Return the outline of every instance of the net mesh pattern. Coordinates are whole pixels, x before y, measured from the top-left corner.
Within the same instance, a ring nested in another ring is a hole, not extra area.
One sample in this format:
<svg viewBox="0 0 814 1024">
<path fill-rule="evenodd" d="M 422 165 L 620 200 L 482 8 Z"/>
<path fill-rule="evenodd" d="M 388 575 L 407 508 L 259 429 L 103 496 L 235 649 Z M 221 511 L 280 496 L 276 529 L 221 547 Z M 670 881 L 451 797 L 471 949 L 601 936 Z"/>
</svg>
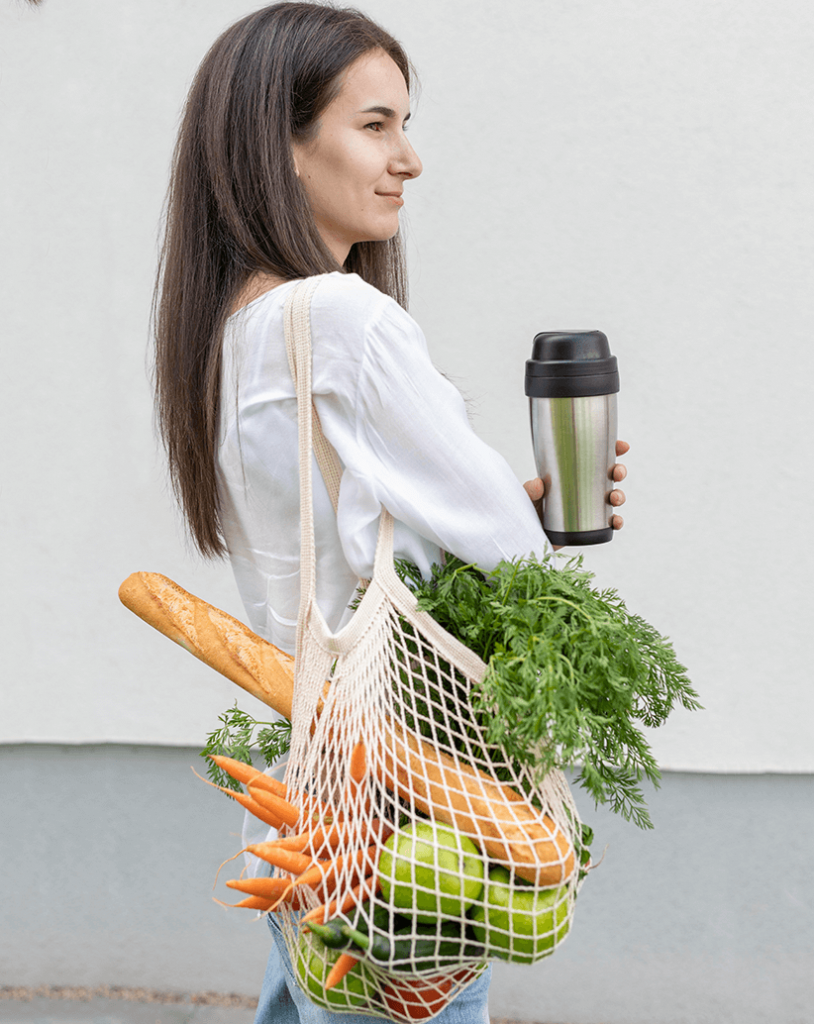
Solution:
<svg viewBox="0 0 814 1024">
<path fill-rule="evenodd" d="M 473 714 L 471 697 L 487 666 L 422 611 L 393 568 L 393 520 L 382 511 L 374 573 L 348 626 L 331 635 L 316 604 L 311 496 L 312 446 L 322 467 L 325 441 L 311 415 L 309 309 L 314 279 L 295 289 L 287 308 L 287 333 L 300 410 L 302 593 L 298 629 L 292 739 L 286 778 L 288 798 L 300 812 L 297 826 L 280 834 L 310 830 L 332 840 L 321 852 L 319 878 L 277 911 L 300 985 L 312 1001 L 335 1012 L 362 1013 L 403 1022 L 431 1019 L 481 974 L 492 957 L 530 964 L 550 955 L 568 934 L 580 879 L 580 822 L 564 775 L 554 770 L 536 784 L 527 768 L 511 763 L 485 739 L 486 723 Z M 301 920 L 317 907 L 343 944 L 332 947 Z M 325 982 L 342 952 L 359 960 L 340 982 L 326 989 Z"/>
</svg>

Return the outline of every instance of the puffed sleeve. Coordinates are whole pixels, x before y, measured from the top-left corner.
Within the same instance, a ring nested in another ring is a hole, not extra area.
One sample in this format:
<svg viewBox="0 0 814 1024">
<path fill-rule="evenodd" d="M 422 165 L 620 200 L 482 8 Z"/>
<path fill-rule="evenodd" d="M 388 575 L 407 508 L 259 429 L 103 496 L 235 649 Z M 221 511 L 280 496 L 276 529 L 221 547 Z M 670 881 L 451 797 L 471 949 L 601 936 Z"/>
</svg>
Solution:
<svg viewBox="0 0 814 1024">
<path fill-rule="evenodd" d="M 341 297 L 324 293 L 311 311 L 314 330 L 314 398 L 325 433 L 344 465 L 337 522 L 346 559 L 357 574 L 369 577 L 381 505 L 396 518 L 396 547 L 417 562 L 427 562 L 436 547 L 490 570 L 503 559 L 534 554 L 541 557 L 550 547 L 530 499 L 504 458 L 480 439 L 470 425 L 461 394 L 431 363 L 425 337 L 414 320 L 397 304 L 357 278 L 333 281 L 343 292 Z M 427 543 L 421 552 L 403 535 L 400 542 L 398 523 Z"/>
</svg>

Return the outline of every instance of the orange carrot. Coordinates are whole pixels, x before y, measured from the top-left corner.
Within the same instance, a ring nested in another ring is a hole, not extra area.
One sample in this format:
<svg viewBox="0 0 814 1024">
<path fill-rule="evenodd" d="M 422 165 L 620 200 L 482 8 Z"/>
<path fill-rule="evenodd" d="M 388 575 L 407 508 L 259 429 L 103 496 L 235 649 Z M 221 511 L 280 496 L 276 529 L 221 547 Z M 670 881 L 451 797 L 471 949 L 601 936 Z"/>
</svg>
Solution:
<svg viewBox="0 0 814 1024">
<path fill-rule="evenodd" d="M 367 765 L 366 752 L 364 743 L 360 740 L 354 748 L 351 754 L 349 765 L 349 773 L 352 781 L 359 784 L 363 781 L 367 773 Z"/>
<path fill-rule="evenodd" d="M 369 809 L 369 799 L 362 802 L 363 784 L 367 774 L 367 762 L 365 744 L 360 740 L 354 747 L 351 753 L 348 770 L 349 774 L 345 798 L 346 802 L 350 809 L 350 814 L 355 817 L 362 817 L 366 815 Z"/>
<path fill-rule="evenodd" d="M 355 846 L 363 838 L 369 842 L 378 837 L 382 843 L 386 842 L 394 830 L 391 824 L 386 821 L 376 818 L 367 822 L 363 820 L 347 820 L 335 825 L 324 839 L 324 846 L 334 848 L 344 843 Z M 320 838 L 320 830 L 316 830 L 313 834 L 315 842 Z M 364 836 L 359 834 L 363 832 Z"/>
<path fill-rule="evenodd" d="M 248 787 L 251 798 L 285 824 L 291 827 L 296 825 L 301 813 L 285 799 L 250 783 Z"/>
<path fill-rule="evenodd" d="M 279 829 L 283 824 L 282 820 L 269 810 L 252 798 L 251 796 L 223 788 L 223 791 L 229 795 L 239 803 L 247 810 L 260 820 L 274 828 Z"/>
<path fill-rule="evenodd" d="M 284 783 L 280 782 L 276 779 L 263 773 L 258 773 L 251 781 L 251 785 L 264 789 L 277 796 L 287 799 L 287 788 Z"/>
<path fill-rule="evenodd" d="M 258 877 L 254 878 L 227 880 L 226 885 L 230 888 L 245 893 L 267 899 L 272 901 L 285 894 L 291 887 L 291 880 L 286 878 Z"/>
<path fill-rule="evenodd" d="M 311 853 L 316 857 L 328 856 L 331 849 L 352 838 L 351 829 L 358 830 L 363 827 L 368 837 L 379 836 L 382 842 L 386 841 L 393 832 L 392 825 L 379 819 L 374 819 L 368 823 L 344 821 L 332 826 L 326 834 L 325 828 L 318 828 L 311 832 L 304 832 L 273 841 L 278 848 Z"/>
<path fill-rule="evenodd" d="M 303 818 L 314 820 L 320 824 L 331 823 L 343 819 L 343 814 L 339 811 L 335 810 L 327 803 L 307 794 L 300 796 L 298 802 L 302 809 L 301 813 Z"/>
<path fill-rule="evenodd" d="M 342 953 L 339 957 L 326 978 L 324 989 L 329 990 L 340 982 L 358 962 L 358 958 L 354 957 L 347 953 Z"/>
<path fill-rule="evenodd" d="M 287 788 L 285 784 L 269 776 L 246 763 L 223 755 L 208 755 L 212 761 L 233 778 L 244 784 L 249 784 L 265 789 L 278 796 L 286 798 L 287 794 Z"/>
<path fill-rule="evenodd" d="M 237 907 L 251 909 L 263 912 L 268 911 L 272 911 L 282 902 L 278 899 L 272 900 L 254 895 L 250 895 L 244 899 L 234 904 L 230 904 L 218 899 L 214 901 L 223 906 L 231 908 Z M 293 898 L 289 897 L 285 902 L 285 905 L 289 906 L 295 911 L 304 909 L 302 902 L 296 893 Z"/>
<path fill-rule="evenodd" d="M 209 759 L 238 782 L 245 784 L 252 780 L 258 775 L 263 775 L 258 770 L 248 763 L 229 757 L 222 755 L 208 755 Z"/>
<path fill-rule="evenodd" d="M 332 850 L 341 840 L 341 835 L 334 829 L 326 836 L 322 829 L 318 828 L 311 832 L 304 832 L 275 840 L 274 844 L 280 848 L 309 854 L 316 858 L 320 858 L 330 856 Z"/>
<path fill-rule="evenodd" d="M 274 828 L 279 829 L 282 825 L 282 821 L 275 815 L 247 795 L 218 785 L 204 778 L 193 768 L 193 773 L 206 784 L 218 789 L 238 802 L 260 820 Z"/>
<path fill-rule="evenodd" d="M 372 893 L 378 893 L 381 889 L 381 883 L 379 879 L 369 875 L 361 883 L 350 890 L 341 901 L 336 899 L 309 912 L 302 919 L 301 924 L 307 924 L 310 920 L 318 924 L 322 924 L 331 919 L 339 912 L 345 913 L 353 907 L 367 900 Z"/>
<path fill-rule="evenodd" d="M 298 876 L 294 883 L 295 887 L 307 885 L 313 887 L 325 884 L 332 879 L 343 865 L 348 862 L 361 868 L 367 858 L 375 862 L 376 847 L 372 846 L 366 849 L 358 850 L 354 856 L 339 856 L 329 861 L 318 862 L 303 873 Z"/>
<path fill-rule="evenodd" d="M 249 896 L 235 904 L 230 904 L 220 900 L 214 900 L 221 905 L 228 907 L 239 907 L 261 911 L 269 911 L 274 901 L 256 896 Z"/>
<path fill-rule="evenodd" d="M 275 866 L 294 875 L 299 876 L 309 869 L 314 862 L 312 857 L 293 851 L 281 849 L 273 842 L 265 842 L 246 846 L 247 851 Z"/>
</svg>

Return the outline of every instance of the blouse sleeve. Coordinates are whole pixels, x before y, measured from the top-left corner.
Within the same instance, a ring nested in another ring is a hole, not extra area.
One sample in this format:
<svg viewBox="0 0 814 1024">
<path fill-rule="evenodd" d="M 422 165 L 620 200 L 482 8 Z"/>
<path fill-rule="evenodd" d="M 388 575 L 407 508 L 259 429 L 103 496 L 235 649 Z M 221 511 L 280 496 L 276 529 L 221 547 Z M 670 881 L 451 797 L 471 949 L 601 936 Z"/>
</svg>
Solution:
<svg viewBox="0 0 814 1024">
<path fill-rule="evenodd" d="M 369 549 L 382 505 L 420 537 L 465 560 L 491 570 L 502 559 L 531 555 L 542 556 L 550 547 L 530 499 L 506 461 L 473 432 L 460 392 L 433 367 L 421 328 L 398 304 L 356 278 L 358 295 L 348 304 L 346 294 L 326 325 L 330 343 L 321 328 L 320 302 L 312 312 L 314 331 L 314 397 L 323 428 L 343 464 L 338 525 L 347 560 L 360 576 L 369 573 Z"/>
</svg>

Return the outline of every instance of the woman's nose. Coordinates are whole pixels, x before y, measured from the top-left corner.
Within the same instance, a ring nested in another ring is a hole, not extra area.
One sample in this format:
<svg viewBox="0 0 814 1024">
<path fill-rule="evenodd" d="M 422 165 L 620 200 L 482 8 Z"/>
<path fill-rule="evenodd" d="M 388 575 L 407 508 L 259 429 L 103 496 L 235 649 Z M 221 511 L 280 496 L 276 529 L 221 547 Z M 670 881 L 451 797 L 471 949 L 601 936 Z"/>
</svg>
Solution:
<svg viewBox="0 0 814 1024">
<path fill-rule="evenodd" d="M 408 178 L 414 178 L 420 175 L 423 169 L 423 164 L 407 138 L 402 135 L 401 145 L 398 152 L 395 156 L 393 163 L 394 165 L 393 169 L 394 173 Z"/>
</svg>

